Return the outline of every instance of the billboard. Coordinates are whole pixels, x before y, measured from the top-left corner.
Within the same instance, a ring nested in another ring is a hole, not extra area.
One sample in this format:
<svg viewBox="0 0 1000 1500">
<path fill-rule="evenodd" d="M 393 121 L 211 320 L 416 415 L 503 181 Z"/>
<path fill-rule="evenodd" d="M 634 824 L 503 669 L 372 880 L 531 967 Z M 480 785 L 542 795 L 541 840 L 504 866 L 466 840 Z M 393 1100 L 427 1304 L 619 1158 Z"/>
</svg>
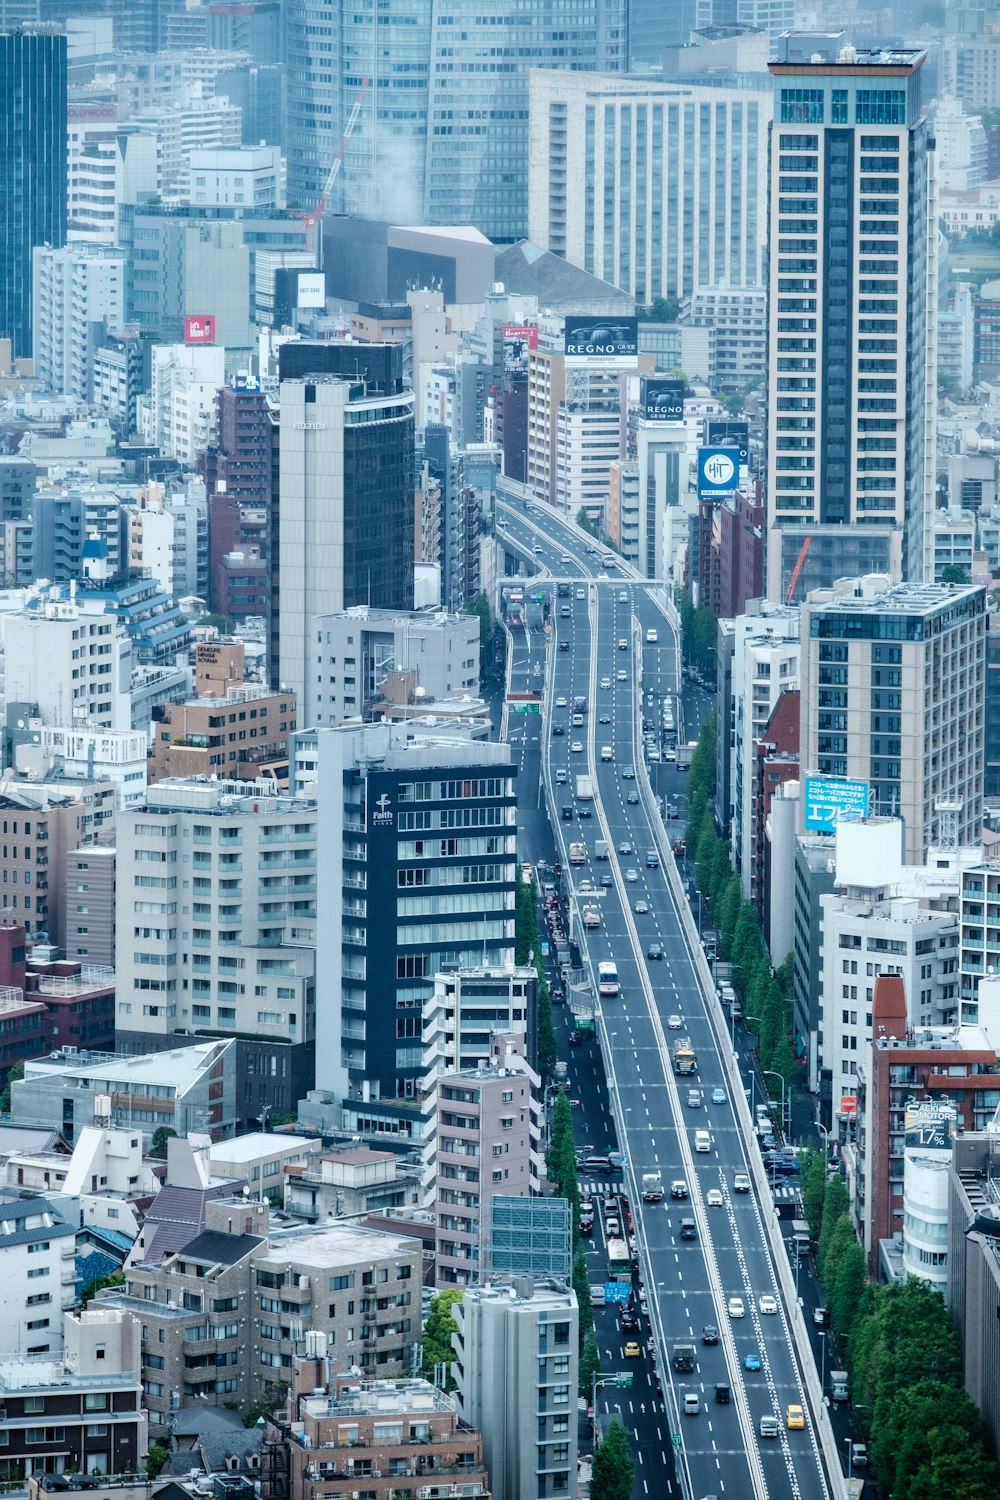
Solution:
<svg viewBox="0 0 1000 1500">
<path fill-rule="evenodd" d="M 739 471 L 740 459 L 739 450 L 734 447 L 702 447 L 698 449 L 697 472 L 697 491 L 699 499 L 723 499 L 733 494 L 739 488 Z"/>
<path fill-rule="evenodd" d="M 503 367 L 505 371 L 527 370 L 528 353 L 536 351 L 538 347 L 538 327 L 533 325 L 510 325 L 502 325 L 503 357 Z"/>
<path fill-rule="evenodd" d="M 869 802 L 869 783 L 814 775 L 807 775 L 805 779 L 804 826 L 807 831 L 833 832 L 839 818 L 857 819 L 867 817 Z"/>
<path fill-rule="evenodd" d="M 682 421 L 684 416 L 684 404 L 685 386 L 684 381 L 644 377 L 641 382 L 640 402 L 643 419 L 648 422 L 671 421 Z"/>
<path fill-rule="evenodd" d="M 302 272 L 298 274 L 296 304 L 298 309 L 324 309 L 326 304 L 326 292 L 325 275 L 321 272 Z"/>
<path fill-rule="evenodd" d="M 255 393 L 260 391 L 260 381 L 258 377 L 245 372 L 238 372 L 231 377 L 230 386 L 234 391 Z"/>
<path fill-rule="evenodd" d="M 957 1129 L 956 1108 L 950 1103 L 939 1103 L 927 1101 L 910 1101 L 904 1112 L 904 1146 L 909 1149 L 930 1149 L 950 1152 Z"/>
<path fill-rule="evenodd" d="M 215 342 L 216 332 L 216 320 L 214 315 L 191 315 L 184 318 L 184 344 L 210 344 Z"/>
<path fill-rule="evenodd" d="M 744 466 L 749 465 L 749 427 L 748 422 L 718 418 L 706 420 L 705 439 L 706 445 L 714 447 L 738 448 L 740 455 L 740 463 Z"/>
<path fill-rule="evenodd" d="M 626 367 L 635 363 L 638 355 L 638 323 L 635 317 L 600 317 L 576 315 L 567 315 L 564 324 L 564 350 L 567 364 L 597 368 L 611 368 Z"/>
</svg>

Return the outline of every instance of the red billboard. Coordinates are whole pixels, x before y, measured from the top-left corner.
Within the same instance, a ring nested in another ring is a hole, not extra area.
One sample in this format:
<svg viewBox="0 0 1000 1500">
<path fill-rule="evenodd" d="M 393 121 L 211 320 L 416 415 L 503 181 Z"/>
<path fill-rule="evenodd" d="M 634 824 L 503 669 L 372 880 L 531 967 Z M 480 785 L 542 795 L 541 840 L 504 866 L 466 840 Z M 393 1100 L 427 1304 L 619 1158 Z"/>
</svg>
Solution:
<svg viewBox="0 0 1000 1500">
<path fill-rule="evenodd" d="M 216 330 L 216 320 L 214 315 L 193 315 L 185 317 L 184 326 L 184 344 L 210 344 L 215 342 Z"/>
</svg>

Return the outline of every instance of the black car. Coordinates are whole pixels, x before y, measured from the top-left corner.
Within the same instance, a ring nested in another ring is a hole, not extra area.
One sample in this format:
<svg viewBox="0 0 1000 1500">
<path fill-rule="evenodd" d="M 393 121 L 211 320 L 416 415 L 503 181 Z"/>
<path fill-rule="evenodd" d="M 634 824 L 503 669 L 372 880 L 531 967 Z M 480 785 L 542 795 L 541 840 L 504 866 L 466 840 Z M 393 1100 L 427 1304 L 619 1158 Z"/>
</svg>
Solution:
<svg viewBox="0 0 1000 1500">
<path fill-rule="evenodd" d="M 570 643 L 566 640 L 560 640 L 558 646 L 559 652 L 564 652 L 569 650 Z"/>
<path fill-rule="evenodd" d="M 561 816 L 564 821 L 572 821 L 574 814 L 574 809 L 573 805 L 569 804 L 567 805 L 563 805 L 561 809 Z"/>
<path fill-rule="evenodd" d="M 588 804 L 581 804 L 577 811 L 577 815 L 581 820 L 592 818 L 593 814 L 591 806 Z"/>
<path fill-rule="evenodd" d="M 639 803 L 639 796 L 637 792 L 631 789 L 627 795 L 626 801 L 630 805 L 635 805 Z"/>
<path fill-rule="evenodd" d="M 647 948 L 647 958 L 651 960 L 663 960 L 663 946 L 658 942 L 651 942 Z"/>
<path fill-rule="evenodd" d="M 638 1331 L 640 1325 L 638 1317 L 634 1311 L 630 1309 L 624 1308 L 621 1314 L 621 1327 L 623 1331 L 628 1332 Z"/>
<path fill-rule="evenodd" d="M 561 723 L 552 724 L 551 734 L 555 737 L 564 737 L 566 732 L 565 725 Z"/>
<path fill-rule="evenodd" d="M 703 1345 L 717 1345 L 719 1342 L 719 1334 L 716 1325 L 712 1324 L 705 1324 L 702 1330 L 702 1341 Z"/>
</svg>

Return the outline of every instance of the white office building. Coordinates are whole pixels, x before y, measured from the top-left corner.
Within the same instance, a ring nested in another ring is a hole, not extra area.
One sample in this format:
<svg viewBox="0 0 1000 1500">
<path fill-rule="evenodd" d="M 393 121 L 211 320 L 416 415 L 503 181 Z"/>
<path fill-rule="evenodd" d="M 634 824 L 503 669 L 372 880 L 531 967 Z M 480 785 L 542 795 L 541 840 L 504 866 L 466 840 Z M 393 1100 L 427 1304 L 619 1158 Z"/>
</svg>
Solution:
<svg viewBox="0 0 1000 1500">
<path fill-rule="evenodd" d="M 159 484 L 145 486 L 138 505 L 129 509 L 129 546 L 130 566 L 149 571 L 172 600 L 190 597 L 206 598 L 208 591 L 208 517 L 205 484 L 201 479 L 190 478 L 183 490 L 167 494 Z"/>
<path fill-rule="evenodd" d="M 282 155 L 278 146 L 261 145 L 238 148 L 231 147 L 195 148 L 188 152 L 188 201 L 195 206 L 236 206 L 254 209 L 272 209 L 284 207 Z"/>
<path fill-rule="evenodd" d="M 915 1029 L 958 1023 L 960 1009 L 959 944 L 959 893 L 963 869 L 974 866 L 979 850 L 931 848 L 925 864 L 903 865 L 903 823 L 900 819 L 870 818 L 859 822 L 839 821 L 836 831 L 834 891 L 819 898 L 822 913 L 818 945 L 820 977 L 820 1023 L 811 1089 L 819 1088 L 818 1070 L 825 1069 L 832 1075 L 834 1096 L 851 1092 L 851 1083 L 872 1032 L 872 1005 L 875 981 L 880 974 L 897 974 L 903 979 L 909 1025 Z"/>
<path fill-rule="evenodd" d="M 71 602 L 35 603 L 32 607 L 0 613 L 0 643 L 2 647 L 0 698 L 5 704 L 14 701 L 36 703 L 41 720 L 49 725 L 116 730 L 132 729 L 130 691 L 132 653 L 130 640 L 124 628 L 113 616 L 93 613 Z"/>
<path fill-rule="evenodd" d="M 366 707 L 382 702 L 411 703 L 415 712 L 424 713 L 434 701 L 477 696 L 479 687 L 480 626 L 478 616 L 448 614 L 444 611 L 400 613 L 360 605 L 337 614 L 324 614 L 313 618 L 311 634 L 315 645 L 314 669 L 306 675 L 306 695 L 301 719 L 305 725 L 333 726 L 358 717 Z"/>
<path fill-rule="evenodd" d="M 172 105 L 141 110 L 130 117 L 129 124 L 133 130 L 139 130 L 156 136 L 161 186 L 164 192 L 181 193 L 187 188 L 190 153 L 199 149 L 240 148 L 242 143 L 242 109 L 222 96 L 202 98 L 187 105 Z"/>
<path fill-rule="evenodd" d="M 117 243 L 119 210 L 123 204 L 145 201 L 158 195 L 160 179 L 156 136 L 113 121 L 74 118 L 72 105 L 68 127 L 68 169 L 67 242 L 113 246 Z"/>
<path fill-rule="evenodd" d="M 703 286 L 763 284 L 766 237 L 767 143 L 773 98 L 762 77 L 759 87 L 749 89 L 580 72 L 532 69 L 529 93 L 529 240 L 632 294 L 641 305 L 660 297 L 687 297 Z"/>
<path fill-rule="evenodd" d="M 207 448 L 215 433 L 217 392 L 225 381 L 225 349 L 219 346 L 175 344 L 153 346 L 150 393 L 142 402 L 142 428 L 146 439 L 183 465 L 193 465 L 198 455 Z"/>
<path fill-rule="evenodd" d="M 42 780 L 54 775 L 72 780 L 107 781 L 115 784 L 116 804 L 118 809 L 138 805 L 145 796 L 147 781 L 148 734 L 144 731 L 109 730 L 86 727 L 64 728 L 39 724 L 28 726 L 29 741 L 21 740 L 15 748 L 15 767 L 18 774 Z"/>
<path fill-rule="evenodd" d="M 32 319 L 34 372 L 51 394 L 67 395 L 85 403 L 92 399 L 92 368 L 94 347 L 108 334 L 119 335 L 123 329 L 125 297 L 125 255 L 111 246 L 74 244 L 56 250 L 48 245 L 33 250 Z"/>
</svg>

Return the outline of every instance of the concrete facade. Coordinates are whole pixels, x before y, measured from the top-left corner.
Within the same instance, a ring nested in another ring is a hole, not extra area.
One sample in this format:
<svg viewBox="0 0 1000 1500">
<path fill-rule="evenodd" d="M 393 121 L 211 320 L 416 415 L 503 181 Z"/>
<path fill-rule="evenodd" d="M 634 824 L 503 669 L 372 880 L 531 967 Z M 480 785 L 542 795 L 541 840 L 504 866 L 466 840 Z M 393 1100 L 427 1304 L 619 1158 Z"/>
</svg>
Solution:
<svg viewBox="0 0 1000 1500">
<path fill-rule="evenodd" d="M 466 1422 L 482 1431 L 484 1452 L 496 1500 L 521 1500 L 542 1494 L 571 1493 L 577 1469 L 578 1310 L 574 1293 L 560 1284 L 535 1282 L 521 1277 L 510 1285 L 467 1289 L 453 1311 L 459 1326 L 452 1340 L 458 1364 L 457 1387 L 459 1413 Z"/>
</svg>

